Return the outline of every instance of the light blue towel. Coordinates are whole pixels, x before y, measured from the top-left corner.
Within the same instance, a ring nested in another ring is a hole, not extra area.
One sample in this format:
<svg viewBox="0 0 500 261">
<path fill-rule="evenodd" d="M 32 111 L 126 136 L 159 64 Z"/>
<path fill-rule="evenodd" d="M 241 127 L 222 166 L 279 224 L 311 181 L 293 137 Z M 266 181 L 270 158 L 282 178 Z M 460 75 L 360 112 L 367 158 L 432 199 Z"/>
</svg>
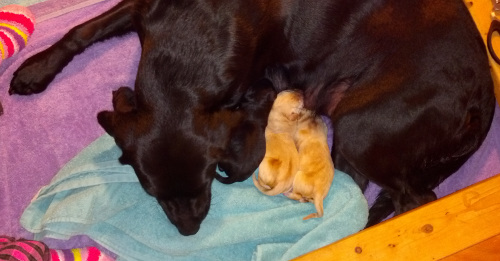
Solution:
<svg viewBox="0 0 500 261">
<path fill-rule="evenodd" d="M 176 229 L 168 220 L 156 201 L 143 191 L 131 167 L 121 165 L 116 159 L 122 154 L 110 136 L 104 135 L 89 146 L 63 168 L 53 179 L 50 184 L 44 187 L 22 215 L 21 224 L 39 240 L 45 237 L 60 239 L 67 239 L 75 235 L 86 235 L 118 255 L 118 260 L 218 260 L 261 260 L 265 261 L 278 260 L 288 260 L 323 246 L 361 230 L 367 221 L 368 209 L 366 201 L 360 190 L 349 176 L 336 170 L 332 187 L 325 202 L 325 217 L 303 221 L 303 217 L 315 211 L 313 204 L 294 201 L 281 195 L 272 197 L 261 194 L 254 186 L 250 178 L 245 182 L 226 185 L 213 181 L 212 206 L 198 233 L 190 237 L 181 236 Z"/>
</svg>

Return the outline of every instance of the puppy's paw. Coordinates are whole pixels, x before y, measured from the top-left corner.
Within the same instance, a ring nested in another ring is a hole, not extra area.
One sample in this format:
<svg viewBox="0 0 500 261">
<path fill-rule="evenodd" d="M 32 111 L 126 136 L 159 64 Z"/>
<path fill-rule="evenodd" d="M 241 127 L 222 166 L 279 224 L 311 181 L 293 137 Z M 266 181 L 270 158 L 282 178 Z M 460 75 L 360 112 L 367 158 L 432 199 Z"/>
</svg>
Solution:
<svg viewBox="0 0 500 261">
<path fill-rule="evenodd" d="M 58 72 L 53 70 L 46 64 L 46 60 L 39 54 L 25 61 L 18 69 L 14 74 L 13 78 L 10 83 L 9 94 L 29 95 L 41 92 L 45 90 L 50 83 L 55 77 Z"/>
</svg>

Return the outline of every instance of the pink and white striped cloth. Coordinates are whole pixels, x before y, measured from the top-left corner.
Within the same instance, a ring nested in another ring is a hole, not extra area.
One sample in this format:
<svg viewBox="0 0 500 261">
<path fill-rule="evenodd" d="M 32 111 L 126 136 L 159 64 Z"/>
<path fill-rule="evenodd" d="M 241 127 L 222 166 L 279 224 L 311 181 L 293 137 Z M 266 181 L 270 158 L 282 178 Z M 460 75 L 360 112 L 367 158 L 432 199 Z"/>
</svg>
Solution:
<svg viewBox="0 0 500 261">
<path fill-rule="evenodd" d="M 22 239 L 16 240 L 12 237 L 0 236 L 0 260 L 5 261 L 50 261 L 50 251 L 48 247 L 43 243 L 38 241 L 26 240 Z"/>
<path fill-rule="evenodd" d="M 111 257 L 102 252 L 96 247 L 74 248 L 75 249 L 60 250 L 50 249 L 44 242 L 22 239 L 16 240 L 14 237 L 0 236 L 0 261 L 114 261 L 114 258 Z"/>
<path fill-rule="evenodd" d="M 35 18 L 31 11 L 26 7 L 18 5 L 8 5 L 0 8 L 0 62 L 5 59 L 10 57 L 17 53 L 28 44 L 28 38 L 33 34 L 35 23 Z"/>
<path fill-rule="evenodd" d="M 84 248 L 79 248 L 63 250 L 56 250 L 50 249 L 51 256 L 51 261 L 113 261 L 114 259 L 108 256 L 95 247 L 88 247 Z"/>
</svg>

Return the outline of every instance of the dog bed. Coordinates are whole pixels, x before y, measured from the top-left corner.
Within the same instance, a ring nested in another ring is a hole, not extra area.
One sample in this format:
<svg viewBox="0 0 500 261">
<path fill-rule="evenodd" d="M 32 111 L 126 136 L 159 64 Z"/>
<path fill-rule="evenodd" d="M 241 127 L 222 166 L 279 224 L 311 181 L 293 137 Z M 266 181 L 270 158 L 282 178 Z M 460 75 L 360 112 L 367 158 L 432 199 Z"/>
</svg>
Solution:
<svg viewBox="0 0 500 261">
<path fill-rule="evenodd" d="M 56 173 L 82 150 L 105 133 L 96 122 L 96 112 L 111 109 L 111 91 L 121 86 L 133 86 L 140 54 L 139 41 L 135 33 L 94 45 L 78 56 L 60 73 L 44 93 L 28 97 L 8 96 L 7 91 L 13 73 L 25 59 L 36 53 L 45 49 L 63 36 L 70 28 L 107 10 L 120 0 L 48 0 L 29 7 L 39 20 L 27 46 L 14 56 L 4 61 L 0 66 L 0 97 L 4 110 L 4 115 L 0 116 L 0 209 L 0 233 L 16 237 L 33 238 L 33 234 L 22 228 L 19 221 L 23 212 L 39 189 L 49 184 Z M 440 185 L 435 191 L 440 197 L 494 175 L 500 172 L 500 110 L 497 106 L 490 132 L 482 146 L 457 173 Z M 96 245 L 83 231 L 79 231 L 80 236 L 57 240 L 46 237 L 42 240 L 54 248 L 66 248 Z M 369 205 L 373 201 L 378 190 L 377 186 L 371 184 L 365 194 Z M 12 3 L 24 3 L 20 0 Z M 227 189 L 234 189 L 231 184 Z"/>
</svg>

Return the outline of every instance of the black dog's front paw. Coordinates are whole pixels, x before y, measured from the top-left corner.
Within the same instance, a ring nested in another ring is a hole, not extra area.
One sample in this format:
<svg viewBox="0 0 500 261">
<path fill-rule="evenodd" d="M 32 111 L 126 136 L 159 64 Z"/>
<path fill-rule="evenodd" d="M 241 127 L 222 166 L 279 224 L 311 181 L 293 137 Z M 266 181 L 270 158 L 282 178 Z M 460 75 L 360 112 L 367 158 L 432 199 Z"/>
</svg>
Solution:
<svg viewBox="0 0 500 261">
<path fill-rule="evenodd" d="M 14 74 L 13 78 L 11 82 L 9 90 L 9 94 L 30 95 L 30 94 L 39 93 L 45 90 L 50 83 L 55 77 L 59 70 L 47 65 L 47 61 L 42 54 L 38 54 L 25 61 L 17 70 Z"/>
</svg>

